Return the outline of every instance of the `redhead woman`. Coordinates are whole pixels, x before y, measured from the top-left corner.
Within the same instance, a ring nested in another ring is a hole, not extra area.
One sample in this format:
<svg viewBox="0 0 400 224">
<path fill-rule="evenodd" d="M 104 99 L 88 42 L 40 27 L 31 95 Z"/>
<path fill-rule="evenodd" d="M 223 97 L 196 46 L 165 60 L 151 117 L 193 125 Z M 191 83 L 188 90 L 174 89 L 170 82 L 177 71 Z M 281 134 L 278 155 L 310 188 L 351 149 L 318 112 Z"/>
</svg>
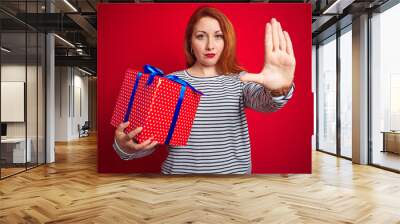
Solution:
<svg viewBox="0 0 400 224">
<path fill-rule="evenodd" d="M 204 93 L 200 101 L 190 135 L 186 146 L 168 146 L 168 156 L 162 165 L 162 174 L 251 174 L 251 153 L 248 126 L 244 109 L 249 108 L 262 112 L 273 112 L 283 107 L 292 96 L 294 89 L 295 58 L 291 40 L 289 34 L 283 30 L 280 24 L 275 18 L 266 24 L 265 41 L 265 54 L 264 67 L 260 73 L 247 73 L 238 63 L 236 57 L 236 39 L 234 29 L 228 18 L 217 9 L 209 7 L 201 7 L 194 12 L 190 19 L 185 32 L 185 54 L 188 68 L 172 73 L 189 82 L 197 89 Z M 134 137 L 142 131 L 140 126 L 126 135 L 123 130 L 128 126 L 127 122 L 121 123 L 115 132 L 114 148 L 122 159 L 127 160 L 144 157 L 154 152 L 158 143 L 149 139 L 140 144 L 134 142 Z"/>
</svg>

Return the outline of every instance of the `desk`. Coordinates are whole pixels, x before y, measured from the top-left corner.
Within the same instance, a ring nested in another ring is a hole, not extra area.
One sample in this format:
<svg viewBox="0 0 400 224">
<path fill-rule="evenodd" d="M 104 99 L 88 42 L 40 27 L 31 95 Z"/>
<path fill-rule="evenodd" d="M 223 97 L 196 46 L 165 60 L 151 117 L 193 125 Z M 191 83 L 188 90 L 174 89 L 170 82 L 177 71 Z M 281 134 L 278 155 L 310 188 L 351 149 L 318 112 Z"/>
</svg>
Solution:
<svg viewBox="0 0 400 224">
<path fill-rule="evenodd" d="M 383 152 L 391 152 L 395 153 L 400 154 L 400 131 L 385 131 L 380 133 L 383 133 Z"/>
<path fill-rule="evenodd" d="M 30 138 L 29 139 L 28 137 L 26 142 L 25 142 L 25 138 L 8 138 L 4 139 L 1 139 L 2 150 L 1 154 L 2 158 L 6 160 L 6 162 L 13 163 L 20 163 L 31 162 L 31 148 L 32 142 Z M 26 153 L 25 152 L 25 144 L 27 142 L 27 146 Z M 26 159 L 27 157 L 27 161 L 25 161 Z"/>
</svg>

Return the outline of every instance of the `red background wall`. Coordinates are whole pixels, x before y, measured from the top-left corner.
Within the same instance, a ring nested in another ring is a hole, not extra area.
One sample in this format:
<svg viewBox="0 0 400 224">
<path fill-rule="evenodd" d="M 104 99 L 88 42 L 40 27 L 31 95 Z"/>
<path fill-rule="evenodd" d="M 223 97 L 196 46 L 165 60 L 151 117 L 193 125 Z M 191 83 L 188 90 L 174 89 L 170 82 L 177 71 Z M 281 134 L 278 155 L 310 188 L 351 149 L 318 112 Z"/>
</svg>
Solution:
<svg viewBox="0 0 400 224">
<path fill-rule="evenodd" d="M 150 156 L 130 161 L 121 160 L 112 148 L 115 130 L 109 123 L 125 70 L 128 67 L 141 70 L 143 65 L 148 63 L 160 68 L 167 74 L 185 68 L 185 60 L 183 50 L 184 33 L 187 22 L 190 16 L 199 5 L 207 5 L 216 7 L 226 14 L 233 24 L 237 37 L 237 53 L 239 61 L 249 72 L 258 72 L 262 69 L 264 57 L 264 45 L 265 23 L 274 17 L 280 22 L 284 30 L 288 31 L 291 36 L 297 63 L 295 75 L 296 90 L 293 97 L 286 106 L 277 112 L 269 114 L 246 110 L 252 149 L 252 161 L 253 173 L 311 173 L 311 140 L 313 125 L 313 99 L 311 87 L 311 7 L 307 4 L 267 4 L 263 3 L 193 4 L 167 4 L 146 3 L 142 4 L 98 4 L 98 167 L 98 172 L 132 172 L 159 173 L 161 165 L 167 154 L 166 149 L 162 146 Z"/>
</svg>

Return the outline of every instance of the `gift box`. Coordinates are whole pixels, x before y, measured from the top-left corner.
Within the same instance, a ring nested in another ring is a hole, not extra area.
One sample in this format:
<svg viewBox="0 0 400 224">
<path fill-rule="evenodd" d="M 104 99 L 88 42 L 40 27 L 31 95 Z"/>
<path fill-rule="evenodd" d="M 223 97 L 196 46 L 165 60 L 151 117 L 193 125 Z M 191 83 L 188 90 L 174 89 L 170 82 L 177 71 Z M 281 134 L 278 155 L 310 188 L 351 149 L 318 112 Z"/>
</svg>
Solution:
<svg viewBox="0 0 400 224">
<path fill-rule="evenodd" d="M 116 103 L 111 121 L 111 125 L 117 127 L 120 123 L 130 120 L 129 126 L 125 130 L 126 134 L 138 127 L 143 127 L 142 131 L 134 137 L 139 144 L 153 136 L 153 141 L 163 144 L 177 146 L 183 146 L 187 143 L 200 99 L 202 93 L 194 88 L 190 84 L 176 76 L 172 75 L 165 76 L 161 70 L 149 65 L 144 65 L 144 72 L 129 69 L 125 72 L 125 76 Z"/>
</svg>

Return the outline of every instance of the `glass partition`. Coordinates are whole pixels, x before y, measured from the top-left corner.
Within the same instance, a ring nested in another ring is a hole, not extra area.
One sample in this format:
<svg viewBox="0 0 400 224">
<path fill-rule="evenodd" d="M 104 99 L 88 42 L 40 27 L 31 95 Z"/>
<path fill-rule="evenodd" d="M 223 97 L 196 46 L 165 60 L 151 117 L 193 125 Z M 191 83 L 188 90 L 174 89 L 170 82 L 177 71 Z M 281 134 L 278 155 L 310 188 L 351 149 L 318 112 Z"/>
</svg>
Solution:
<svg viewBox="0 0 400 224">
<path fill-rule="evenodd" d="M 400 77 L 400 64 L 398 61 L 398 52 L 400 52 L 400 43 L 399 45 L 400 34 L 396 28 L 399 20 L 400 22 L 400 4 L 399 4 L 382 13 L 374 15 L 371 19 L 371 27 L 372 31 L 371 56 L 372 63 L 371 64 L 371 109 L 370 113 L 371 119 L 372 154 L 371 156 L 373 164 L 400 171 Z"/>
<path fill-rule="evenodd" d="M 336 154 L 336 84 L 336 38 L 333 37 L 325 43 L 320 44 L 318 48 L 318 92 L 318 141 L 318 149 L 324 151 Z"/>
<path fill-rule="evenodd" d="M 340 123 L 341 121 L 340 130 L 340 134 L 341 144 L 340 151 L 341 155 L 348 158 L 352 158 L 352 37 L 351 26 L 349 30 L 340 36 Z"/>
<path fill-rule="evenodd" d="M 13 14 L 6 11 L 0 11 L 0 37 L 1 53 L 0 62 L 1 72 L 0 78 L 1 84 L 0 88 L 1 92 L 0 106 L 1 116 L 1 130 L 2 136 L 0 148 L 0 178 L 4 178 L 36 166 L 45 163 L 45 60 L 46 56 L 45 47 L 45 35 L 35 28 L 25 23 L 18 19 L 24 17 L 27 13 L 39 13 L 44 12 L 44 5 L 45 1 L 1 1 L 0 6 L 3 9 L 12 10 Z"/>
</svg>

